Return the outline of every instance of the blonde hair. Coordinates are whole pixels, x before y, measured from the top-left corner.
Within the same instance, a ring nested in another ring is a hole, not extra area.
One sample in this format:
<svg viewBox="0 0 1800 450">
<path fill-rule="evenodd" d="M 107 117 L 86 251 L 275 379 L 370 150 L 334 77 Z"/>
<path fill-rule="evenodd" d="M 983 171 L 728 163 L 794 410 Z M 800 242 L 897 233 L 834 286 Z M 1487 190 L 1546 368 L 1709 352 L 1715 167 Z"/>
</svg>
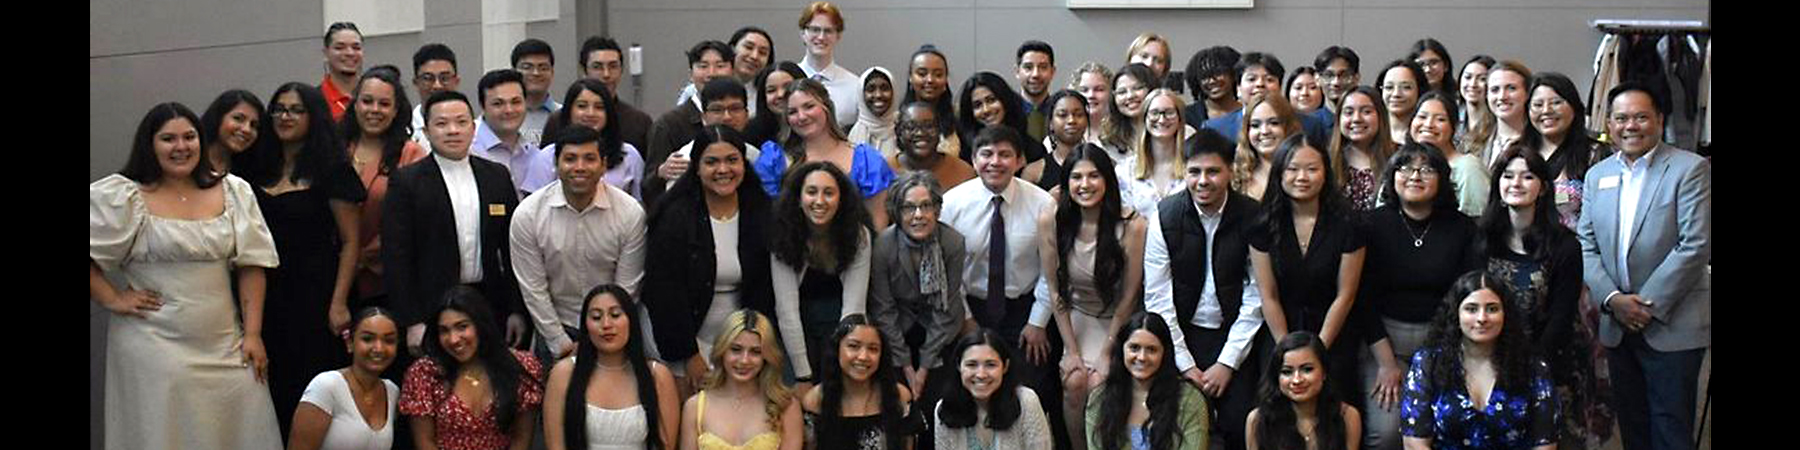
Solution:
<svg viewBox="0 0 1800 450">
<path fill-rule="evenodd" d="M 1155 42 L 1163 44 L 1163 57 L 1165 68 L 1172 67 L 1172 45 L 1168 39 L 1158 34 L 1150 32 L 1146 32 L 1139 35 L 1130 45 L 1127 50 L 1125 57 L 1126 64 L 1129 65 L 1132 57 L 1151 43 Z M 1168 76 L 1166 72 L 1157 74 L 1159 78 Z"/>
<path fill-rule="evenodd" d="M 1185 115 L 1186 104 L 1174 91 L 1166 89 L 1157 89 L 1146 95 L 1145 108 L 1141 137 L 1135 140 L 1133 150 L 1136 160 L 1131 170 L 1133 177 L 1140 180 L 1149 179 L 1153 172 L 1153 155 L 1151 141 L 1156 138 L 1149 133 L 1150 123 L 1149 105 L 1160 96 L 1167 96 L 1173 101 L 1178 127 L 1176 133 L 1176 148 L 1173 158 L 1162 162 L 1172 176 L 1178 179 L 1183 177 L 1184 165 L 1181 148 L 1188 136 Z"/>
<path fill-rule="evenodd" d="M 1079 88 L 1083 75 L 1090 73 L 1098 75 L 1106 82 L 1107 86 L 1106 90 L 1110 97 L 1114 72 L 1101 63 L 1093 61 L 1086 61 L 1073 72 L 1065 88 L 1079 92 Z M 1089 115 L 1089 128 L 1101 130 L 1100 142 L 1114 143 L 1119 137 L 1115 136 L 1111 124 L 1110 113 L 1112 108 L 1110 102 L 1104 102 L 1108 110 L 1108 114 Z M 1092 99 L 1088 99 L 1090 104 L 1094 103 Z"/>
<path fill-rule="evenodd" d="M 1251 100 L 1245 107 L 1240 122 L 1237 143 L 1237 154 L 1233 166 L 1233 190 L 1243 192 L 1243 184 L 1251 181 L 1256 168 L 1266 163 L 1260 153 L 1251 145 L 1248 133 L 1252 115 L 1261 105 L 1266 104 L 1274 108 L 1276 115 L 1282 122 L 1282 140 L 1299 133 L 1304 133 L 1303 125 L 1297 113 L 1289 103 L 1278 93 L 1272 92 Z"/>
<path fill-rule="evenodd" d="M 1499 117 L 1489 109 L 1486 115 L 1479 116 L 1465 134 L 1463 139 L 1460 143 L 1462 153 L 1480 156 L 1484 162 L 1493 155 L 1486 153 L 1486 149 L 1497 132 Z M 1524 81 L 1523 85 L 1528 89 L 1532 73 L 1523 63 L 1516 60 L 1506 60 L 1498 63 L 1489 69 L 1488 76 L 1501 71 L 1512 72 L 1519 75 Z M 1488 108 L 1484 99 L 1483 108 Z M 1530 93 L 1528 90 L 1526 95 L 1529 100 Z"/>
<path fill-rule="evenodd" d="M 724 328 L 715 340 L 708 361 L 713 367 L 704 381 L 703 390 L 712 390 L 724 385 L 727 377 L 724 360 L 731 344 L 739 336 L 745 333 L 755 333 L 760 341 L 764 363 L 758 375 L 756 383 L 764 399 L 764 409 L 769 427 L 778 434 L 781 430 L 781 414 L 794 397 L 782 381 L 781 367 L 785 367 L 785 360 L 781 345 L 777 340 L 774 328 L 767 317 L 751 309 L 741 309 L 727 316 Z"/>
</svg>

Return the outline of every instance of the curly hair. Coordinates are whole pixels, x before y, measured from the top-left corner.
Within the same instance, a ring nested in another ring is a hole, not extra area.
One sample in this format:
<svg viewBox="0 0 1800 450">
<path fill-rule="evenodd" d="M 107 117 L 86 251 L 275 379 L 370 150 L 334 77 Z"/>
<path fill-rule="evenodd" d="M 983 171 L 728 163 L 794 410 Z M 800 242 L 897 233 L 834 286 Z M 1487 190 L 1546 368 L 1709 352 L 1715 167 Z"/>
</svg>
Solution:
<svg viewBox="0 0 1800 450">
<path fill-rule="evenodd" d="M 1452 285 L 1432 322 L 1427 338 L 1420 351 L 1425 357 L 1421 364 L 1425 367 L 1427 390 L 1458 389 L 1466 384 L 1463 362 L 1464 347 L 1468 340 L 1461 329 L 1460 320 L 1461 303 L 1478 291 L 1485 290 L 1493 292 L 1502 304 L 1501 331 L 1493 351 L 1492 358 L 1496 375 L 1495 390 L 1521 392 L 1528 389 L 1534 357 L 1525 329 L 1528 325 L 1519 306 L 1511 301 L 1514 297 L 1509 284 L 1482 270 L 1465 273 Z"/>
<path fill-rule="evenodd" d="M 814 161 L 801 164 L 791 169 L 783 179 L 781 191 L 774 206 L 774 224 L 770 238 L 770 250 L 780 262 L 793 267 L 801 267 L 809 263 L 818 266 L 831 265 L 833 273 L 848 268 L 864 243 L 864 232 L 871 227 L 869 214 L 865 208 L 860 189 L 832 162 Z M 805 213 L 801 200 L 804 182 L 813 172 L 824 172 L 834 180 L 838 190 L 837 209 L 825 229 L 829 243 L 829 261 L 819 261 L 811 258 L 809 241 L 815 231 Z"/>
</svg>

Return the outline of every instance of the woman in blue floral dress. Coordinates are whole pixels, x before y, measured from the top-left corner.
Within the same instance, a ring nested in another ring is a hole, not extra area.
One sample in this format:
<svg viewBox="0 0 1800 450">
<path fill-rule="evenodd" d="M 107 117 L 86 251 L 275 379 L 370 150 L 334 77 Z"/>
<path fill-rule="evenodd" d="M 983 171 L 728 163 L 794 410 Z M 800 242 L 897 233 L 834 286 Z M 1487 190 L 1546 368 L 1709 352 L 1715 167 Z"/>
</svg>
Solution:
<svg viewBox="0 0 1800 450">
<path fill-rule="evenodd" d="M 1456 449 L 1554 449 L 1557 441 L 1558 408 L 1547 365 L 1533 355 L 1523 320 L 1507 320 L 1523 317 L 1507 284 L 1479 270 L 1462 276 L 1446 296 L 1446 302 L 1425 345 L 1415 355 L 1406 379 L 1401 408 L 1401 431 L 1407 448 Z"/>
</svg>

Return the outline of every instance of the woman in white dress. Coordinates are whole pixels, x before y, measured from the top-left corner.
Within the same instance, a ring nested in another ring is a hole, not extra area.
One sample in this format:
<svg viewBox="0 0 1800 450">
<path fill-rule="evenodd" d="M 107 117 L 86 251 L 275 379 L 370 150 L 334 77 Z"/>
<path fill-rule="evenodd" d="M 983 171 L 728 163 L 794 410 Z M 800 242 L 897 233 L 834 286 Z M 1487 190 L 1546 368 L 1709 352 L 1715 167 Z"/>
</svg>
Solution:
<svg viewBox="0 0 1800 450">
<path fill-rule="evenodd" d="M 393 363 L 399 344 L 398 327 L 389 311 L 379 307 L 367 307 L 358 312 L 351 321 L 344 340 L 352 360 L 351 366 L 317 374 L 306 387 L 294 415 L 294 425 L 289 441 L 289 450 L 386 450 L 392 448 L 394 433 L 393 424 L 399 392 L 398 386 L 390 381 L 381 379 L 379 375 Z"/>
<path fill-rule="evenodd" d="M 197 115 L 178 102 L 155 105 L 140 123 L 124 170 L 90 184 L 90 298 L 113 313 L 107 331 L 104 440 L 107 449 L 179 449 L 198 448 L 277 449 L 282 445 L 266 380 L 267 360 L 262 338 L 264 271 L 279 264 L 273 242 L 248 183 L 232 175 L 214 179 L 203 155 Z M 108 273 L 122 278 L 122 288 L 106 278 Z M 234 276 L 240 305 L 232 305 Z"/>
<path fill-rule="evenodd" d="M 557 362 L 550 371 L 546 385 L 544 409 L 544 438 L 548 450 L 656 450 L 676 448 L 676 435 L 680 421 L 680 405 L 673 373 L 664 365 L 646 358 L 640 330 L 641 311 L 628 292 L 618 285 L 607 284 L 595 287 L 586 294 L 582 309 L 581 336 L 575 356 Z"/>
</svg>

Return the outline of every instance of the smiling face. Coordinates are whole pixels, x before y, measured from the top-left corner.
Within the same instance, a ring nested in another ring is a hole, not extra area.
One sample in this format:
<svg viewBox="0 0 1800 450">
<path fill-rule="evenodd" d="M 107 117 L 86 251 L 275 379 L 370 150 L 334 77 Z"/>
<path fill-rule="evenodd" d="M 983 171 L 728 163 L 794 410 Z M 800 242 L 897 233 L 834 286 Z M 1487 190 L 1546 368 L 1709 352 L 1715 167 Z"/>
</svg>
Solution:
<svg viewBox="0 0 1800 450">
<path fill-rule="evenodd" d="M 433 59 L 425 62 L 417 67 L 414 82 L 421 102 L 433 95 L 440 92 L 456 89 L 460 81 L 454 65 L 450 61 L 439 59 Z"/>
<path fill-rule="evenodd" d="M 1247 122 L 1247 136 L 1250 140 L 1251 146 L 1266 157 L 1273 154 L 1282 140 L 1286 138 L 1288 134 L 1286 131 L 1290 126 L 1285 119 L 1279 116 L 1273 105 L 1269 102 L 1263 102 L 1257 106 L 1250 116 Z"/>
<path fill-rule="evenodd" d="M 533 95 L 542 95 L 548 92 L 551 83 L 554 77 L 554 68 L 549 56 L 538 54 L 536 55 L 526 55 L 521 57 L 513 68 L 524 75 L 526 93 Z"/>
<path fill-rule="evenodd" d="M 786 115 L 789 127 L 803 137 L 813 136 L 817 133 L 830 133 L 827 129 L 830 125 L 827 121 L 828 112 L 824 104 L 829 98 L 819 98 L 806 91 L 795 91 L 788 94 L 788 103 L 789 108 Z"/>
<path fill-rule="evenodd" d="M 1014 145 L 1010 142 L 1000 141 L 977 149 L 975 153 L 975 167 L 979 177 L 991 191 L 998 192 L 1008 187 L 1020 164 L 1020 157 Z"/>
<path fill-rule="evenodd" d="M 348 351 L 352 357 L 354 365 L 363 371 L 376 374 L 383 372 L 393 361 L 399 342 L 399 337 L 396 324 L 390 317 L 383 315 L 375 315 L 358 322 L 348 338 Z"/>
<path fill-rule="evenodd" d="M 1169 63 L 1169 52 L 1163 41 L 1155 40 L 1148 42 L 1130 57 L 1128 63 L 1144 64 L 1160 77 L 1167 74 Z"/>
<path fill-rule="evenodd" d="M 771 43 L 766 35 L 756 32 L 751 32 L 745 34 L 736 44 L 734 49 L 735 57 L 734 68 L 739 79 L 748 80 L 752 78 L 767 65 L 772 51 Z"/>
<path fill-rule="evenodd" d="M 815 14 L 802 29 L 803 42 L 811 56 L 819 58 L 831 58 L 836 44 L 841 37 L 841 30 L 828 14 Z"/>
<path fill-rule="evenodd" d="M 438 342 L 442 349 L 458 363 L 467 363 L 475 357 L 480 343 L 480 338 L 473 320 L 465 313 L 455 310 L 446 310 L 438 316 L 437 324 L 438 328 Z"/>
<path fill-rule="evenodd" d="M 724 142 L 715 142 L 705 147 L 698 159 L 699 165 L 697 174 L 704 189 L 710 194 L 723 197 L 734 195 L 743 179 L 744 170 L 743 150 Z"/>
<path fill-rule="evenodd" d="M 755 383 L 766 363 L 763 353 L 762 342 L 760 335 L 753 331 L 746 330 L 740 333 L 731 341 L 724 354 L 723 361 L 723 367 L 732 381 L 743 383 Z"/>
<path fill-rule="evenodd" d="M 916 94 L 917 100 L 929 102 L 934 102 L 948 91 L 948 77 L 947 62 L 941 57 L 934 53 L 918 53 L 913 58 L 909 69 L 909 81 Z"/>
<path fill-rule="evenodd" d="M 598 141 L 586 143 L 560 146 L 555 162 L 556 172 L 567 195 L 573 197 L 581 197 L 592 195 L 597 192 L 599 181 L 606 171 L 605 159 L 601 157 Z"/>
<path fill-rule="evenodd" d="M 1228 70 L 1203 79 L 1202 80 L 1201 89 L 1207 100 L 1216 101 L 1224 101 L 1235 95 L 1236 86 L 1232 75 Z"/>
<path fill-rule="evenodd" d="M 432 105 L 427 114 L 426 132 L 434 152 L 452 160 L 461 160 L 467 156 L 474 132 L 475 126 L 471 108 L 465 101 L 442 101 Z"/>
<path fill-rule="evenodd" d="M 1406 164 L 1395 169 L 1393 180 L 1395 190 L 1402 202 L 1409 205 L 1422 206 L 1430 208 L 1440 189 L 1440 176 L 1430 166 L 1425 158 L 1414 158 Z"/>
<path fill-rule="evenodd" d="M 598 93 L 584 89 L 576 96 L 575 101 L 565 107 L 571 108 L 570 117 L 573 123 L 596 130 L 601 130 L 606 127 L 608 120 L 606 105 Z"/>
<path fill-rule="evenodd" d="M 1493 70 L 1488 73 L 1487 86 L 1487 100 L 1490 108 L 1497 118 L 1509 121 L 1523 118 L 1525 113 L 1526 95 L 1525 78 L 1518 73 L 1510 70 Z"/>
<path fill-rule="evenodd" d="M 1203 153 L 1188 159 L 1185 165 L 1185 180 L 1192 196 L 1198 204 L 1207 209 L 1216 209 L 1222 206 L 1228 194 L 1232 175 L 1231 169 L 1222 156 L 1214 153 Z"/>
<path fill-rule="evenodd" d="M 1123 350 L 1125 366 L 1135 380 L 1146 382 L 1152 378 L 1164 362 L 1165 348 L 1157 337 L 1147 330 L 1139 329 L 1133 331 L 1123 345 Z"/>
<path fill-rule="evenodd" d="M 1075 163 L 1067 173 L 1068 190 L 1075 203 L 1085 209 L 1099 208 L 1104 198 L 1107 188 L 1107 183 L 1101 172 L 1091 161 L 1082 160 Z"/>
<path fill-rule="evenodd" d="M 734 66 L 732 61 L 727 60 L 717 50 L 703 50 L 699 59 L 690 65 L 690 81 L 696 86 L 703 86 L 707 80 L 717 77 L 726 77 L 734 75 Z"/>
<path fill-rule="evenodd" d="M 507 82 L 490 87 L 487 91 L 487 95 L 483 108 L 483 119 L 498 135 L 508 135 L 518 132 L 525 118 L 525 95 L 524 88 L 518 83 Z"/>
<path fill-rule="evenodd" d="M 1421 67 L 1426 74 L 1427 82 L 1432 90 L 1438 90 L 1442 88 L 1439 85 L 1445 74 L 1447 66 L 1447 62 L 1442 55 L 1433 50 L 1427 49 L 1421 53 L 1413 62 Z"/>
<path fill-rule="evenodd" d="M 1145 98 L 1149 91 L 1149 86 L 1141 82 L 1133 76 L 1127 74 L 1116 78 L 1116 83 L 1113 90 L 1113 95 L 1120 112 L 1126 116 L 1135 119 L 1142 118 L 1145 110 Z"/>
<path fill-rule="evenodd" d="M 1148 103 L 1146 117 L 1148 126 L 1147 130 L 1150 135 L 1156 138 L 1177 138 L 1185 125 L 1180 115 L 1180 111 L 1176 104 L 1176 96 L 1168 94 L 1154 96 Z"/>
<path fill-rule="evenodd" d="M 1261 65 L 1253 65 L 1246 68 L 1240 76 L 1238 86 L 1241 101 L 1248 103 L 1254 99 L 1269 93 L 1281 93 L 1280 78 Z"/>
<path fill-rule="evenodd" d="M 1323 163 L 1323 154 L 1317 149 L 1304 144 L 1296 148 L 1296 152 L 1282 172 L 1282 186 L 1285 192 L 1295 201 L 1300 202 L 1316 200 L 1322 191 L 1323 187 L 1325 167 Z"/>
<path fill-rule="evenodd" d="M 303 140 L 310 129 L 309 114 L 313 113 L 304 106 L 297 91 L 290 90 L 276 97 L 269 109 L 274 122 L 276 135 L 282 142 L 292 143 Z M 325 113 L 323 110 L 317 113 Z"/>
<path fill-rule="evenodd" d="M 347 29 L 341 29 L 331 35 L 330 42 L 324 50 L 328 66 L 333 73 L 348 76 L 354 76 L 360 72 L 363 59 L 362 38 L 358 32 Z"/>
<path fill-rule="evenodd" d="M 916 241 L 925 241 L 937 232 L 938 220 L 940 212 L 939 205 L 933 200 L 929 190 L 926 186 L 919 185 L 909 188 L 904 194 L 901 209 L 901 225 L 905 233 Z"/>
<path fill-rule="evenodd" d="M 883 344 L 876 329 L 866 325 L 857 325 L 838 344 L 838 361 L 845 377 L 850 380 L 858 382 L 866 382 L 873 377 L 878 367 Z"/>
<path fill-rule="evenodd" d="M 1530 171 L 1525 158 L 1521 157 L 1513 157 L 1506 165 L 1499 178 L 1498 185 L 1502 202 L 1510 208 L 1527 208 L 1534 207 L 1539 197 L 1545 189 L 1544 181 Z"/>
<path fill-rule="evenodd" d="M 198 130 L 192 122 L 185 118 L 177 116 L 163 124 L 153 136 L 152 148 L 165 179 L 188 178 L 197 166 L 201 158 L 200 137 Z"/>
<path fill-rule="evenodd" d="M 220 143 L 233 154 L 248 150 L 256 141 L 259 131 L 260 118 L 256 108 L 248 103 L 240 103 L 226 114 L 221 122 L 219 133 Z"/>
<path fill-rule="evenodd" d="M 1410 124 L 1410 135 L 1417 142 L 1432 144 L 1440 150 L 1448 150 L 1456 148 L 1452 143 L 1454 131 L 1450 121 L 1450 109 L 1439 97 L 1419 104 Z"/>
<path fill-rule="evenodd" d="M 1340 132 L 1358 145 L 1365 146 L 1371 143 L 1375 137 L 1381 120 L 1385 120 L 1384 116 L 1379 118 L 1379 113 L 1375 106 L 1374 99 L 1362 94 L 1350 94 L 1340 107 L 1339 120 Z"/>
<path fill-rule="evenodd" d="M 1548 85 L 1542 85 L 1533 90 L 1528 111 L 1531 124 L 1544 136 L 1558 142 L 1567 134 L 1574 119 L 1575 111 L 1573 106 Z"/>
<path fill-rule="evenodd" d="M 1459 78 L 1460 95 L 1465 103 L 1471 105 L 1485 105 L 1486 87 L 1488 71 L 1488 67 L 1478 62 L 1471 62 L 1464 66 Z"/>
<path fill-rule="evenodd" d="M 1068 96 L 1058 101 L 1051 111 L 1050 118 L 1050 129 L 1056 141 L 1064 145 L 1077 145 L 1083 141 L 1089 125 L 1089 113 L 1080 100 L 1073 96 Z"/>
<path fill-rule="evenodd" d="M 1322 105 L 1322 94 L 1315 75 L 1309 73 L 1296 76 L 1288 91 L 1288 97 L 1297 109 L 1304 110 L 1316 109 Z"/>
<path fill-rule="evenodd" d="M 1494 291 L 1484 288 L 1472 293 L 1459 302 L 1458 307 L 1459 326 L 1467 342 L 1479 345 L 1491 345 L 1498 341 L 1505 321 L 1505 315 L 1502 300 Z"/>
<path fill-rule="evenodd" d="M 874 115 L 878 117 L 886 116 L 893 103 L 894 91 L 891 81 L 882 76 L 873 76 L 864 84 L 863 95 L 865 104 Z"/>
<path fill-rule="evenodd" d="M 1279 385 L 1283 394 L 1296 403 L 1309 403 L 1316 399 L 1321 391 L 1325 380 L 1325 372 L 1322 368 L 1322 362 L 1317 354 L 1310 348 L 1300 348 L 1288 351 L 1283 354 L 1279 374 Z"/>
<path fill-rule="evenodd" d="M 1008 368 L 1006 363 L 1001 360 L 997 351 L 987 345 L 975 345 L 967 348 L 960 357 L 958 368 L 962 385 L 977 401 L 986 402 L 999 389 Z"/>
<path fill-rule="evenodd" d="M 800 205 L 809 223 L 816 228 L 822 229 L 829 226 L 838 211 L 841 192 L 835 178 L 828 172 L 824 170 L 816 170 L 807 174 L 801 187 Z"/>
<path fill-rule="evenodd" d="M 1111 107 L 1112 91 L 1109 80 L 1103 74 L 1091 71 L 1082 73 L 1076 88 L 1087 100 L 1089 116 L 1090 119 L 1105 117 L 1110 113 Z"/>
<path fill-rule="evenodd" d="M 1353 71 L 1347 59 L 1334 57 L 1319 75 L 1319 80 L 1324 93 L 1328 99 L 1340 99 L 1360 82 L 1360 74 Z"/>
<path fill-rule="evenodd" d="M 924 105 L 915 104 L 905 108 L 896 128 L 897 135 L 903 151 L 915 158 L 925 161 L 938 152 L 938 147 L 941 137 L 938 132 L 938 124 L 935 111 Z"/>
<path fill-rule="evenodd" d="M 985 127 L 1000 126 L 1005 118 L 1005 110 L 998 96 L 991 90 L 983 86 L 977 86 L 971 91 L 970 99 L 976 121 Z"/>
<path fill-rule="evenodd" d="M 589 338 L 602 354 L 618 354 L 623 352 L 627 343 L 631 337 L 629 317 L 617 298 L 609 293 L 601 293 L 589 303 L 583 314 Z"/>
<path fill-rule="evenodd" d="M 1608 127 L 1619 149 L 1629 157 L 1636 158 L 1655 148 L 1661 141 L 1663 118 L 1649 94 L 1639 91 L 1628 91 L 1614 98 L 1611 103 L 1611 108 L 1608 118 Z"/>
<path fill-rule="evenodd" d="M 1027 51 L 1019 60 L 1015 72 L 1015 78 L 1020 84 L 1025 95 L 1031 98 L 1040 98 L 1047 95 L 1048 87 L 1055 74 L 1056 69 L 1048 54 L 1035 51 Z"/>
<path fill-rule="evenodd" d="M 713 100 L 705 104 L 702 115 L 702 123 L 706 125 L 723 125 L 740 132 L 745 130 L 749 122 L 749 116 L 745 100 L 740 97 L 730 96 Z"/>
<path fill-rule="evenodd" d="M 356 103 L 357 114 L 356 121 L 363 134 L 373 136 L 379 135 L 391 125 L 395 116 L 395 86 L 388 83 L 378 78 L 365 78 L 362 83 L 358 97 L 354 99 Z"/>
<path fill-rule="evenodd" d="M 1385 102 L 1390 114 L 1399 117 L 1410 117 L 1416 107 L 1419 96 L 1421 80 L 1416 79 L 1413 71 L 1404 66 L 1397 66 L 1388 69 L 1380 87 Z"/>
<path fill-rule="evenodd" d="M 786 86 L 795 78 L 790 74 L 784 71 L 777 70 L 768 75 L 765 81 L 764 91 L 765 101 L 772 112 L 785 116 L 787 109 L 787 93 Z"/>
</svg>

